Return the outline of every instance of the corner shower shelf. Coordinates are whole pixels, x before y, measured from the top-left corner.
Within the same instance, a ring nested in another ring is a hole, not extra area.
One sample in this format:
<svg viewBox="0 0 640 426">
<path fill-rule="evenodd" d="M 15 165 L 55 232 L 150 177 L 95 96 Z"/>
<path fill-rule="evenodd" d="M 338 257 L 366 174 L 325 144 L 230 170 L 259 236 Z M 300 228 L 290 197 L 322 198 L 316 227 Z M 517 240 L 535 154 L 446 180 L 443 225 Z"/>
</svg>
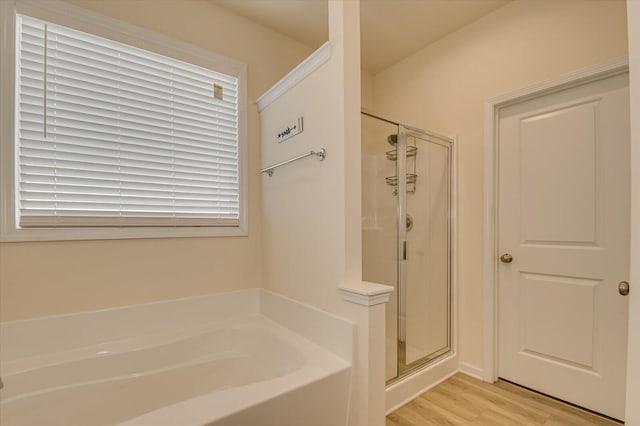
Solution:
<svg viewBox="0 0 640 426">
<path fill-rule="evenodd" d="M 407 158 L 414 157 L 418 154 L 417 153 L 418 148 L 414 146 L 407 146 L 406 149 L 406 156 Z M 386 158 L 389 160 L 393 161 L 397 161 L 397 150 L 386 151 Z"/>
<path fill-rule="evenodd" d="M 397 186 L 398 184 L 398 176 L 391 176 L 385 178 L 387 186 L 388 185 L 393 186 Z M 409 184 L 415 184 L 417 180 L 417 174 L 407 173 L 406 176 L 406 183 Z"/>
</svg>

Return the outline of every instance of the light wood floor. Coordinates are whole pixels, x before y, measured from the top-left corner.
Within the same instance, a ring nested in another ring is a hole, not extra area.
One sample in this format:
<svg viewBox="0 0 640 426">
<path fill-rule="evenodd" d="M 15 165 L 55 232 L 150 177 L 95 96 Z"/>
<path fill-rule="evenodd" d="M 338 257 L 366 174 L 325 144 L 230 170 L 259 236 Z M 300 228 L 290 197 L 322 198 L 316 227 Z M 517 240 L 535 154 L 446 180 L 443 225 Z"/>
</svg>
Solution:
<svg viewBox="0 0 640 426">
<path fill-rule="evenodd" d="M 486 383 L 460 373 L 421 395 L 416 399 L 387 416 L 386 426 L 456 425 L 485 425 L 489 426 L 518 425 L 574 426 L 585 425 L 620 425 L 621 423 L 599 416 L 545 396 L 503 381 L 492 384 Z"/>
</svg>

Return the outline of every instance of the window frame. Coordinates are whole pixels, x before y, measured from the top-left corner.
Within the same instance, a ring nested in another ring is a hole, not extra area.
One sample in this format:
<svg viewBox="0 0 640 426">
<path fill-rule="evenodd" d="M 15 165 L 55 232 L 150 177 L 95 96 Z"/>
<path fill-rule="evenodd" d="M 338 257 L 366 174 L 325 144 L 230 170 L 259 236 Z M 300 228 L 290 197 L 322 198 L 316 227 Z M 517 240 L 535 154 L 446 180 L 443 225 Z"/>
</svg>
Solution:
<svg viewBox="0 0 640 426">
<path fill-rule="evenodd" d="M 157 33 L 56 0 L 41 2 L 33 0 L 15 0 L 11 1 L 0 1 L 0 26 L 4 29 L 0 33 L 0 229 L 0 242 L 19 241 L 81 240 L 112 239 L 237 236 L 248 236 L 247 119 L 247 65 L 210 51 Z M 16 46 L 15 27 L 17 13 L 22 14 L 116 41 L 217 71 L 238 78 L 238 150 L 239 184 L 239 226 L 159 227 L 141 227 L 31 228 L 19 228 L 18 223 L 16 156 L 15 60 Z"/>
</svg>

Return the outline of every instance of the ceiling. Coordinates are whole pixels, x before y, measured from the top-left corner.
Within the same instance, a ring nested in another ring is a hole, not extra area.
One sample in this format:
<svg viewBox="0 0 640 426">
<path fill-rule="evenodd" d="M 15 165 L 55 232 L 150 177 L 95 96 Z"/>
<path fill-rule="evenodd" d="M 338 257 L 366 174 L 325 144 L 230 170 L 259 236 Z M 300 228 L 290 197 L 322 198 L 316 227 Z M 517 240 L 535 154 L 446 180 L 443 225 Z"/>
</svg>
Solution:
<svg viewBox="0 0 640 426">
<path fill-rule="evenodd" d="M 508 3 L 511 0 L 361 0 L 361 66 L 370 73 L 375 74 L 440 38 L 476 20 L 482 16 Z M 215 3 L 301 42 L 315 49 L 324 43 L 328 38 L 328 25 L 327 0 L 209 0 Z"/>
</svg>

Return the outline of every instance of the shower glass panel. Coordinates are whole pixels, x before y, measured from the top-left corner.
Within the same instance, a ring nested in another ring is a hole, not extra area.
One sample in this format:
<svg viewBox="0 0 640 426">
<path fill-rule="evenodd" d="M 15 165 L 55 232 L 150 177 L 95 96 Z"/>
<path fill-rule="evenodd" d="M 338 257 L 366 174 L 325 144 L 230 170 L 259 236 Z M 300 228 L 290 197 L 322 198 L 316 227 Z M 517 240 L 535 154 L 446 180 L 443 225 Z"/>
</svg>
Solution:
<svg viewBox="0 0 640 426">
<path fill-rule="evenodd" d="M 362 204 L 362 258 L 363 280 L 393 286 L 394 290 L 386 307 L 386 381 L 398 376 L 398 310 L 398 266 L 397 245 L 398 237 L 397 200 L 392 194 L 393 189 L 386 182 L 386 178 L 397 175 L 397 162 L 388 160 L 385 152 L 395 149 L 391 144 L 398 133 L 398 125 L 365 115 L 362 115 Z"/>
<path fill-rule="evenodd" d="M 401 299 L 400 342 L 404 341 L 405 357 L 404 364 L 401 359 L 401 372 L 425 360 L 433 359 L 449 350 L 449 313 L 450 237 L 450 173 L 449 146 L 432 139 L 425 135 L 416 134 L 407 136 L 407 145 L 418 147 L 415 161 L 417 180 L 412 192 L 408 191 L 406 196 L 407 216 L 413 218 L 413 229 L 406 234 L 407 254 L 404 264 L 404 276 L 400 288 Z"/>
<path fill-rule="evenodd" d="M 382 119 L 364 112 L 362 118 L 362 184 L 363 280 L 394 286 L 395 291 L 386 307 L 386 381 L 390 383 L 429 364 L 451 350 L 451 299 L 450 295 L 451 263 L 451 139 Z"/>
</svg>

